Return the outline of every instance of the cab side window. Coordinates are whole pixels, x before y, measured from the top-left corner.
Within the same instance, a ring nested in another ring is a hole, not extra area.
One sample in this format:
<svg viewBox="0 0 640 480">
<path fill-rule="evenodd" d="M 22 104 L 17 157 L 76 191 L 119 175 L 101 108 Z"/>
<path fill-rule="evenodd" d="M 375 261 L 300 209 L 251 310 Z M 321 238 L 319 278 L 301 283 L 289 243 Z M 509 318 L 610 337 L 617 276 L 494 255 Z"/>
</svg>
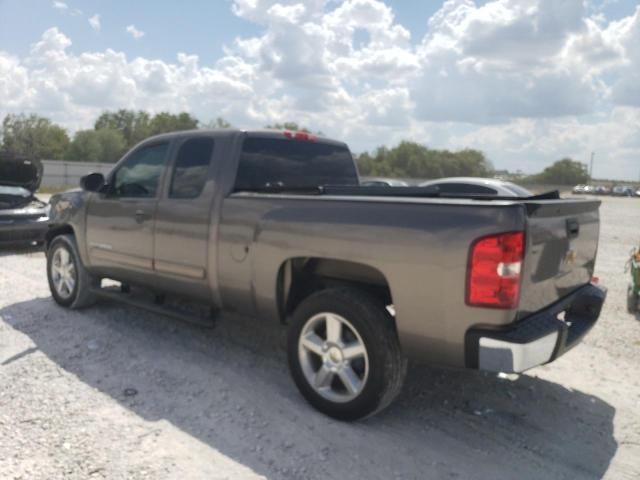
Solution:
<svg viewBox="0 0 640 480">
<path fill-rule="evenodd" d="M 184 142 L 181 146 L 178 152 L 172 174 L 169 196 L 171 198 L 195 198 L 199 196 L 202 191 L 207 180 L 207 175 L 214 148 L 214 140 L 211 138 L 193 138 Z"/>
<path fill-rule="evenodd" d="M 166 163 L 169 146 L 169 142 L 164 142 L 142 147 L 132 153 L 118 169 L 113 176 L 112 181 L 112 194 L 119 197 L 152 198 L 156 196 L 160 178 Z"/>
</svg>

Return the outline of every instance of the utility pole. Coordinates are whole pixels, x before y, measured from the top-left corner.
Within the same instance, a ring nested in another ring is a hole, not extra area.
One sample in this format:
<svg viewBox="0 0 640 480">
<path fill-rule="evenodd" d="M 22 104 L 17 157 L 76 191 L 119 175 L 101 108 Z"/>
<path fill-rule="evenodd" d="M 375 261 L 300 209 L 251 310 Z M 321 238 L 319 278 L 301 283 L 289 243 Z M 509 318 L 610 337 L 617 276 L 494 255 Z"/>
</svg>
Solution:
<svg viewBox="0 0 640 480">
<path fill-rule="evenodd" d="M 593 152 L 591 152 L 590 162 L 589 175 L 590 180 L 594 179 L 593 178 L 593 173 L 594 157 L 595 153 Z"/>
</svg>

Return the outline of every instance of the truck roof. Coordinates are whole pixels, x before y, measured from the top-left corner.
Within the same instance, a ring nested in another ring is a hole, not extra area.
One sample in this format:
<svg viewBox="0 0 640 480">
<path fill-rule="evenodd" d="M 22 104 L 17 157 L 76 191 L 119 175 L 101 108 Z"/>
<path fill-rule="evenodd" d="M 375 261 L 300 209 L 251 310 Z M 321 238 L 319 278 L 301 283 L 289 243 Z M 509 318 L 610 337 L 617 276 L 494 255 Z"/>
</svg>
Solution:
<svg viewBox="0 0 640 480">
<path fill-rule="evenodd" d="M 159 134 L 145 139 L 140 143 L 162 139 L 171 139 L 176 137 L 191 136 L 235 136 L 241 134 L 245 134 L 252 137 L 277 138 L 287 138 L 295 140 L 311 141 L 336 145 L 347 147 L 347 143 L 316 134 L 307 132 L 286 130 L 264 129 L 250 129 L 223 128 L 219 129 L 203 129 L 183 130 Z"/>
</svg>

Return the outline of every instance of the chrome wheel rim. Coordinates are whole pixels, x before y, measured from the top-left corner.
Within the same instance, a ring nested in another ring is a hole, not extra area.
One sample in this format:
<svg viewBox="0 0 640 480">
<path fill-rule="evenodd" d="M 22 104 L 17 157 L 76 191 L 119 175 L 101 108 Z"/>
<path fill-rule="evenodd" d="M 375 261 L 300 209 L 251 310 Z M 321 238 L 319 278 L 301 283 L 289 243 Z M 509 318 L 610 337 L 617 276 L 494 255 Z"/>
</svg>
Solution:
<svg viewBox="0 0 640 480">
<path fill-rule="evenodd" d="M 369 361 L 366 347 L 360 335 L 350 322 L 335 313 L 324 312 L 313 316 L 306 323 L 301 332 L 298 343 L 298 354 L 301 367 L 306 380 L 313 390 L 324 398 L 333 402 L 343 403 L 355 399 L 365 387 L 369 372 Z"/>
<path fill-rule="evenodd" d="M 76 282 L 76 270 L 75 263 L 72 256 L 66 247 L 61 246 L 56 248 L 52 256 L 51 269 L 50 273 L 53 285 L 56 292 L 61 298 L 66 299 L 70 298 L 74 290 Z"/>
</svg>

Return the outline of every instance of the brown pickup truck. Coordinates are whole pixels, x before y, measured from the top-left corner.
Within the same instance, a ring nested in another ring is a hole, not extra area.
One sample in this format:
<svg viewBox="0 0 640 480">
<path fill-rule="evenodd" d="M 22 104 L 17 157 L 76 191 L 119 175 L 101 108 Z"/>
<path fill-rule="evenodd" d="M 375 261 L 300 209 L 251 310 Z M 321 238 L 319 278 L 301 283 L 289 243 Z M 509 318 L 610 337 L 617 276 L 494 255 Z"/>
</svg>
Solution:
<svg viewBox="0 0 640 480">
<path fill-rule="evenodd" d="M 357 169 L 346 144 L 298 132 L 220 130 L 180 132 L 149 138 L 127 153 L 107 177 L 95 173 L 82 178 L 82 190 L 56 195 L 51 199 L 51 221 L 47 237 L 48 277 L 53 299 L 62 306 L 82 308 L 107 291 L 101 279 L 120 281 L 124 298 L 137 288 L 154 293 L 150 308 L 163 309 L 168 297 L 179 297 L 223 311 L 234 311 L 288 327 L 288 358 L 292 377 L 304 397 L 319 410 L 338 419 L 351 420 L 370 415 L 387 406 L 401 389 L 408 359 L 447 366 L 517 373 L 553 360 L 578 343 L 597 320 L 607 291 L 592 282 L 599 232 L 599 202 L 546 195 L 515 198 L 475 195 L 447 195 L 434 188 L 360 186 Z"/>
</svg>

